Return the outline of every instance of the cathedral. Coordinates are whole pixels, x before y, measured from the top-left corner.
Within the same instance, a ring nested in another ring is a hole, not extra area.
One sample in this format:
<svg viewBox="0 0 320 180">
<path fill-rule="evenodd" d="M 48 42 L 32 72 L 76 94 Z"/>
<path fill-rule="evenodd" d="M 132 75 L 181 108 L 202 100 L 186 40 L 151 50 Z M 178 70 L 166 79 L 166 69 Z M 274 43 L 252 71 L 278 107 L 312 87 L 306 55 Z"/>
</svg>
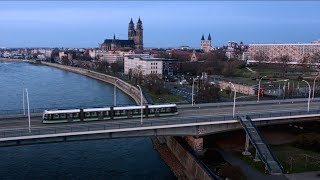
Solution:
<svg viewBox="0 0 320 180">
<path fill-rule="evenodd" d="M 211 52 L 209 51 L 213 50 L 211 41 L 211 37 L 210 32 L 207 40 L 206 42 L 203 34 L 201 40 L 201 49 L 205 52 Z"/>
<path fill-rule="evenodd" d="M 131 18 L 129 25 L 128 32 L 128 40 L 124 40 L 116 39 L 114 34 L 114 36 L 113 39 L 105 39 L 103 43 L 101 44 L 100 48 L 105 51 L 111 50 L 128 49 L 132 49 L 143 50 L 143 31 L 142 22 L 139 17 L 136 28 Z"/>
</svg>

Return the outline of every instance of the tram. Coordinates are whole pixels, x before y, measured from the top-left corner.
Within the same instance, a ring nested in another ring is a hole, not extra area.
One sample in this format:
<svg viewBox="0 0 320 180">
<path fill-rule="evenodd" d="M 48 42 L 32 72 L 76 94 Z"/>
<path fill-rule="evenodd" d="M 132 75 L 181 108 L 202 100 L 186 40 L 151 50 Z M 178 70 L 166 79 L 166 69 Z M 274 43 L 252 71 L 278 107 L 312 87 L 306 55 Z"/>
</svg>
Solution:
<svg viewBox="0 0 320 180">
<path fill-rule="evenodd" d="M 42 123 L 54 123 L 75 122 L 88 121 L 103 120 L 124 119 L 133 118 L 137 118 L 141 117 L 141 108 L 142 110 L 142 117 L 149 117 L 170 116 L 178 114 L 176 104 L 165 104 L 163 105 L 149 105 L 139 106 L 114 107 L 94 108 L 80 109 L 58 110 L 45 110 L 43 114 L 43 118 Z"/>
</svg>

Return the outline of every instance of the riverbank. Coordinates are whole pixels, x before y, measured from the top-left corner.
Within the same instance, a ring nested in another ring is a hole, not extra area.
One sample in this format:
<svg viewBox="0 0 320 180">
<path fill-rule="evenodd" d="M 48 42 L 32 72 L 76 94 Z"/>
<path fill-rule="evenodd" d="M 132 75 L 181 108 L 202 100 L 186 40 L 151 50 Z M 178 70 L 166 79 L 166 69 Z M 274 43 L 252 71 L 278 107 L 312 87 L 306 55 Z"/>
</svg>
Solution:
<svg viewBox="0 0 320 180">
<path fill-rule="evenodd" d="M 0 58 L 0 62 L 32 62 L 30 60 L 20 59 L 16 59 L 4 58 Z"/>
<path fill-rule="evenodd" d="M 140 104 L 140 100 L 141 98 L 140 94 L 140 90 L 136 87 L 116 77 L 115 77 L 100 73 L 90 70 L 83 69 L 81 68 L 68 66 L 57 64 L 45 62 L 42 62 L 43 65 L 47 65 L 48 66 L 53 67 L 72 72 L 86 76 L 105 82 L 111 84 L 116 84 L 117 88 L 118 88 L 125 93 L 134 99 L 137 104 Z M 142 95 L 143 96 L 142 99 L 143 103 L 148 103 L 145 97 Z"/>
</svg>

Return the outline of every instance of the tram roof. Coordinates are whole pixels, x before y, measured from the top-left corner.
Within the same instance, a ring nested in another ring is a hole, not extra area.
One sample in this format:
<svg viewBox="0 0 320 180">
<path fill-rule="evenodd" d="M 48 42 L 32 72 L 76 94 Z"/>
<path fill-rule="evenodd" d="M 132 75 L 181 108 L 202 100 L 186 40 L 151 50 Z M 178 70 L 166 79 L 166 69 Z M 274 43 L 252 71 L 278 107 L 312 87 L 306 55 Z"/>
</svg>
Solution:
<svg viewBox="0 0 320 180">
<path fill-rule="evenodd" d="M 101 111 L 108 111 L 111 109 L 109 108 L 90 108 L 86 109 L 83 109 L 84 112 L 88 112 Z"/>
<path fill-rule="evenodd" d="M 45 110 L 44 113 L 47 114 L 53 114 L 68 113 L 79 113 L 80 111 L 80 109 L 70 109 L 68 110 Z"/>
<path fill-rule="evenodd" d="M 157 108 L 170 107 L 176 107 L 176 104 L 163 104 L 161 105 L 149 105 L 149 108 Z"/>
</svg>

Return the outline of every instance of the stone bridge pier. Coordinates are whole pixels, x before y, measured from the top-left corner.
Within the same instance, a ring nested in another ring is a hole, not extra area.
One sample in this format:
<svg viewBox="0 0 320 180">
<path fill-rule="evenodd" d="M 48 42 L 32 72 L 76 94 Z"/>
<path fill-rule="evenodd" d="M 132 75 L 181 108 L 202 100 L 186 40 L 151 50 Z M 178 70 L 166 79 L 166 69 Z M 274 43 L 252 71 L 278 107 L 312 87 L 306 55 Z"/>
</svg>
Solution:
<svg viewBox="0 0 320 180">
<path fill-rule="evenodd" d="M 195 152 L 197 153 L 195 154 L 202 155 L 204 153 L 203 146 L 203 139 L 202 137 L 186 136 L 185 135 L 184 139 L 194 151 Z"/>
</svg>

